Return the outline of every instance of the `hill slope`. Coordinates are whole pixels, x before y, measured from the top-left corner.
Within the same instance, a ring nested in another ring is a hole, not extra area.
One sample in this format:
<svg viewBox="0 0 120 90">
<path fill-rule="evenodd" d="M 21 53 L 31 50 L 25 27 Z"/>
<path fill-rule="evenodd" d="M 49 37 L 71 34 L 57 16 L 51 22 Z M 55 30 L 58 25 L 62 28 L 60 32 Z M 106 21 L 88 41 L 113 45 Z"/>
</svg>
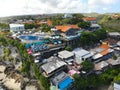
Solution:
<svg viewBox="0 0 120 90">
<path fill-rule="evenodd" d="M 118 18 L 111 18 L 111 15 L 102 15 L 97 18 L 99 18 L 99 22 L 98 20 L 99 24 L 100 24 L 109 31 L 114 32 L 120 32 L 120 17 Z"/>
</svg>

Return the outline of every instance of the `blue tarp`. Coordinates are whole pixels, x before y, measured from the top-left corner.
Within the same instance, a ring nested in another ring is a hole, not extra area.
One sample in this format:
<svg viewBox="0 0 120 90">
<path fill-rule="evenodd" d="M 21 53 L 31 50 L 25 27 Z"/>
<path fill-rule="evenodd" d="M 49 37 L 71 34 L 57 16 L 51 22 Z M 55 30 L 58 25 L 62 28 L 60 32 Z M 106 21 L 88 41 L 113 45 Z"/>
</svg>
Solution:
<svg viewBox="0 0 120 90">
<path fill-rule="evenodd" d="M 63 81 L 58 84 L 58 86 L 60 90 L 64 90 L 70 86 L 68 85 L 72 85 L 70 84 L 74 81 L 69 77 L 67 78 Z"/>
<path fill-rule="evenodd" d="M 33 45 L 34 45 L 35 48 L 37 44 L 38 45 L 42 45 L 46 43 L 43 42 L 37 42 L 30 44 L 26 44 L 26 47 L 27 49 Z"/>
</svg>

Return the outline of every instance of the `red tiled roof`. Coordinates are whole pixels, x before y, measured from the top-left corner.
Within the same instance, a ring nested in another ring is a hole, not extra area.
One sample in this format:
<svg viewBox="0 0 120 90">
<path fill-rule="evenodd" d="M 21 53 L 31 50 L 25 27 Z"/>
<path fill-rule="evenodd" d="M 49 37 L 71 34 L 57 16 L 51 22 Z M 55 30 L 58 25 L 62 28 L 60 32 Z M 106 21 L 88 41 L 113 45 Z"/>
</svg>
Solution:
<svg viewBox="0 0 120 90">
<path fill-rule="evenodd" d="M 56 29 L 61 31 L 64 32 L 68 31 L 70 28 L 77 29 L 78 29 L 80 28 L 76 25 L 67 25 L 65 26 L 55 26 Z"/>
<path fill-rule="evenodd" d="M 47 25 L 51 26 L 52 25 L 52 21 L 51 20 L 47 20 Z"/>
<path fill-rule="evenodd" d="M 97 19 L 94 17 L 85 17 L 87 18 L 83 18 L 83 20 L 90 21 L 95 21 Z"/>
</svg>

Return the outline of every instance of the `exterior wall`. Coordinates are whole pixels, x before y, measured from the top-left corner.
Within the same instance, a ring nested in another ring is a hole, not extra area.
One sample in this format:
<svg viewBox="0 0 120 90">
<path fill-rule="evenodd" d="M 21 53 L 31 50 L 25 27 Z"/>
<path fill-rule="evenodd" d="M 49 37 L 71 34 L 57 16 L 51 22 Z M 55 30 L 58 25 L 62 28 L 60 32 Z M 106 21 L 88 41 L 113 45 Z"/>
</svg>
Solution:
<svg viewBox="0 0 120 90">
<path fill-rule="evenodd" d="M 114 90 L 120 90 L 120 84 L 114 83 Z"/>
<path fill-rule="evenodd" d="M 97 24 L 97 22 L 98 21 L 94 20 L 89 21 L 85 20 L 83 21 L 90 22 L 90 24 Z"/>
<path fill-rule="evenodd" d="M 118 35 L 114 36 L 116 35 L 110 36 L 112 35 L 108 35 L 109 38 L 113 39 L 120 40 L 120 36 Z"/>
<path fill-rule="evenodd" d="M 68 30 L 65 34 L 69 36 L 70 35 L 76 35 L 77 31 L 77 30 L 71 28 L 71 29 Z"/>
<path fill-rule="evenodd" d="M 98 22 L 96 21 L 88 21 L 92 24 L 96 24 Z"/>
<path fill-rule="evenodd" d="M 22 24 L 18 25 L 20 24 L 16 25 L 18 24 L 14 25 L 15 24 L 11 25 L 10 23 L 10 32 L 20 32 L 25 30 L 25 28 L 23 24 Z"/>
<path fill-rule="evenodd" d="M 96 63 L 101 61 L 106 60 L 110 58 L 114 55 L 114 52 L 112 52 L 108 54 L 103 56 L 103 57 L 97 59 L 93 59 L 94 62 Z"/>
</svg>

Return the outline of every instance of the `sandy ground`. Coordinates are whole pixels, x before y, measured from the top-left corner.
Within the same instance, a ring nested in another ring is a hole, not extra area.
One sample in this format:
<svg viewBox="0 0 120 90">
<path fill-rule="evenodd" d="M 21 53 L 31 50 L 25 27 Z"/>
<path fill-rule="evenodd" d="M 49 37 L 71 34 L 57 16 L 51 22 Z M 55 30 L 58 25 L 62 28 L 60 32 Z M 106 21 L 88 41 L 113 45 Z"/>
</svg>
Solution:
<svg viewBox="0 0 120 90">
<path fill-rule="evenodd" d="M 25 90 L 37 90 L 37 88 L 36 87 L 31 85 L 32 86 L 26 86 Z"/>
<path fill-rule="evenodd" d="M 4 71 L 6 67 L 2 65 L 0 67 L 0 81 L 1 79 L 0 83 L 4 78 L 5 80 L 6 74 L 5 76 Z"/>
<path fill-rule="evenodd" d="M 14 81 L 16 80 L 11 78 L 6 77 L 6 74 L 4 74 L 4 69 L 5 71 L 6 66 L 2 65 L 0 65 L 0 83 L 3 83 L 3 85 L 12 90 L 21 90 L 21 82 L 19 83 Z M 37 90 L 37 88 L 33 85 L 27 85 L 25 88 L 25 90 Z M 1 90 L 1 89 L 0 88 L 0 90 Z"/>
<path fill-rule="evenodd" d="M 15 83 L 15 80 L 10 78 L 11 79 L 6 78 L 4 82 L 4 85 L 10 89 L 18 90 L 22 90 L 20 89 L 21 83 Z"/>
<path fill-rule="evenodd" d="M 0 65 L 0 73 L 1 71 L 0 76 L 0 83 L 4 83 L 2 84 L 4 85 L 10 89 L 17 90 L 21 90 L 20 87 L 20 83 L 15 83 L 15 80 L 10 78 L 10 79 L 6 77 L 6 74 L 5 76 L 4 71 L 6 67 L 2 65 Z"/>
</svg>

